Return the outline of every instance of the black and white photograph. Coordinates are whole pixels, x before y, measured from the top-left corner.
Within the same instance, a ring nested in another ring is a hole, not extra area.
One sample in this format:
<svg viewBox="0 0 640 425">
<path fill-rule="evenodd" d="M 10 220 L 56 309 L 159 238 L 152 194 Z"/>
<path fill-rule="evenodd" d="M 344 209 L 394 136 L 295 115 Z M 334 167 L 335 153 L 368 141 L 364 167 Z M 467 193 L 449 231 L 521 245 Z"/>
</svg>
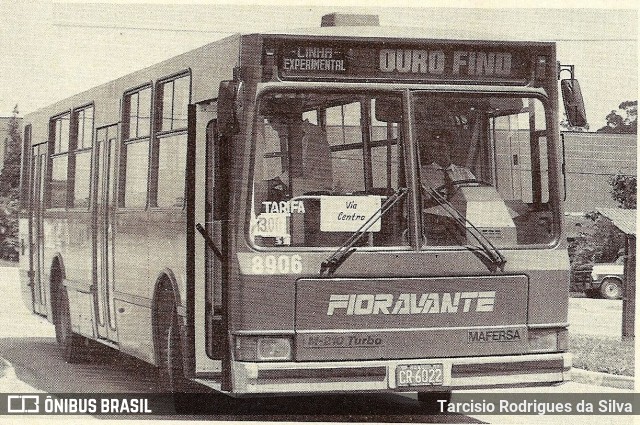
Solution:
<svg viewBox="0 0 640 425">
<path fill-rule="evenodd" d="M 491 2 L 263 1 L 116 1 L 94 2 L 0 0 L 0 422 L 5 423 L 292 423 L 419 423 L 618 424 L 640 414 L 635 376 L 638 47 L 638 6 L 630 1 Z"/>
</svg>

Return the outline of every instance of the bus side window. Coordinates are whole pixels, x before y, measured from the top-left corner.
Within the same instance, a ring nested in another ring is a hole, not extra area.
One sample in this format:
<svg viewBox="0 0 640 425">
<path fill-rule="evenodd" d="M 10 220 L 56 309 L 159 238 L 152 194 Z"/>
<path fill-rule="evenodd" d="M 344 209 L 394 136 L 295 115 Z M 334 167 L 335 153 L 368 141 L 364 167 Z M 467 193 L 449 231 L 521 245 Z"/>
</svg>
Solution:
<svg viewBox="0 0 640 425">
<path fill-rule="evenodd" d="M 190 99 L 190 74 L 184 74 L 158 83 L 156 96 L 157 102 L 157 129 L 156 136 L 153 140 L 152 171 L 152 178 L 150 186 L 150 205 L 154 207 L 169 208 L 184 208 L 187 143 L 187 112 Z"/>
<path fill-rule="evenodd" d="M 123 175 L 124 185 L 123 197 L 121 201 L 121 205 L 127 208 L 143 208 L 146 206 L 147 192 L 147 184 L 149 153 L 149 141 L 147 139 L 133 143 L 123 144 L 122 155 L 122 164 L 124 171 Z"/>
<path fill-rule="evenodd" d="M 156 207 L 174 207 L 179 208 L 183 207 L 184 201 L 185 180 L 187 145 L 187 134 L 181 134 L 162 138 L 159 143 L 158 156 L 158 165 Z"/>
<path fill-rule="evenodd" d="M 53 118 L 50 122 L 50 139 L 51 165 L 50 181 L 48 187 L 49 193 L 49 208 L 66 208 L 68 200 L 69 145 L 70 135 L 70 123 L 71 113 L 69 112 Z"/>
<path fill-rule="evenodd" d="M 73 155 L 71 159 L 73 160 L 72 182 L 73 188 L 72 192 L 71 207 L 88 209 L 90 196 L 90 181 L 91 159 L 93 139 L 94 109 L 92 105 L 81 109 L 75 110 L 72 116 L 72 125 L 75 130 L 71 132 L 73 139 Z"/>
<path fill-rule="evenodd" d="M 31 148 L 32 142 L 31 136 L 32 134 L 32 124 L 27 124 L 24 129 L 23 143 L 21 157 L 20 182 L 20 209 L 23 210 L 29 208 L 29 201 L 30 187 L 29 183 L 33 177 L 30 171 L 31 154 L 32 154 Z"/>
<path fill-rule="evenodd" d="M 145 208 L 147 203 L 147 191 L 151 118 L 151 86 L 145 86 L 125 94 L 123 104 L 123 127 L 120 174 L 119 206 L 127 208 Z"/>
</svg>

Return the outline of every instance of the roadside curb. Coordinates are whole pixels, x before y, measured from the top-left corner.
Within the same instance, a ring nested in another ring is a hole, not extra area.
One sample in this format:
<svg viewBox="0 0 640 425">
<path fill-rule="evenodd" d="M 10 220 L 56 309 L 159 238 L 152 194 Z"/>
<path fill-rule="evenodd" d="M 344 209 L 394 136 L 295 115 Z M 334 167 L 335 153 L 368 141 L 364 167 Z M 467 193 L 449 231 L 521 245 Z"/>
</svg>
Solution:
<svg viewBox="0 0 640 425">
<path fill-rule="evenodd" d="M 630 376 L 607 374 L 607 373 L 587 371 L 582 369 L 572 368 L 571 371 L 571 379 L 574 381 L 589 384 L 625 389 L 634 389 L 634 384 L 635 378 Z"/>
</svg>

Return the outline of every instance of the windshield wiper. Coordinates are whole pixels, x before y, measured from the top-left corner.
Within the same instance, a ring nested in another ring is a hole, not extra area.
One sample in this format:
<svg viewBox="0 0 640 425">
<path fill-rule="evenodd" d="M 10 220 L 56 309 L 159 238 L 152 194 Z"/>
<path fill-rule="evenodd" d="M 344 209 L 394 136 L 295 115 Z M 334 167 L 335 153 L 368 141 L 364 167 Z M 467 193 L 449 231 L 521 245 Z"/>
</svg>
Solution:
<svg viewBox="0 0 640 425">
<path fill-rule="evenodd" d="M 480 259 L 491 272 L 495 272 L 499 268 L 502 272 L 506 263 L 506 259 L 502 254 L 491 242 L 485 235 L 481 232 L 463 215 L 443 196 L 434 188 L 428 187 L 431 196 L 438 204 L 465 232 L 467 231 L 476 239 L 480 246 L 479 247 L 466 245 L 465 247 Z M 422 189 L 426 191 L 427 189 L 423 184 Z"/>
<path fill-rule="evenodd" d="M 357 230 L 331 255 L 327 259 L 321 263 L 320 272 L 321 276 L 325 274 L 328 276 L 332 275 L 340 266 L 355 250 L 354 246 L 378 220 L 396 204 L 408 192 L 408 188 L 398 188 L 392 195 L 388 197 L 378 210 L 369 217 L 358 230 Z"/>
</svg>

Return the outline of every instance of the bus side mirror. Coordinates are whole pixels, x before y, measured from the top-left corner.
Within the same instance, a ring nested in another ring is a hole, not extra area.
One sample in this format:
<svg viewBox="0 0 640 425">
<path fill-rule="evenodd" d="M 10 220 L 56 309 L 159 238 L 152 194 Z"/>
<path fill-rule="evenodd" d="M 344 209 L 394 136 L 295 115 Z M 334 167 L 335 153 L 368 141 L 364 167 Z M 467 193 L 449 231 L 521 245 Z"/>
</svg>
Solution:
<svg viewBox="0 0 640 425">
<path fill-rule="evenodd" d="M 583 127 L 587 125 L 586 113 L 579 82 L 575 79 L 563 79 L 561 82 L 561 89 L 564 106 L 568 121 L 571 126 L 579 127 Z"/>
<path fill-rule="evenodd" d="M 217 109 L 217 120 L 218 130 L 220 134 L 227 135 L 236 134 L 238 131 L 238 121 L 237 117 L 238 101 L 238 93 L 240 85 L 239 81 L 222 81 L 219 86 Z"/>
</svg>

